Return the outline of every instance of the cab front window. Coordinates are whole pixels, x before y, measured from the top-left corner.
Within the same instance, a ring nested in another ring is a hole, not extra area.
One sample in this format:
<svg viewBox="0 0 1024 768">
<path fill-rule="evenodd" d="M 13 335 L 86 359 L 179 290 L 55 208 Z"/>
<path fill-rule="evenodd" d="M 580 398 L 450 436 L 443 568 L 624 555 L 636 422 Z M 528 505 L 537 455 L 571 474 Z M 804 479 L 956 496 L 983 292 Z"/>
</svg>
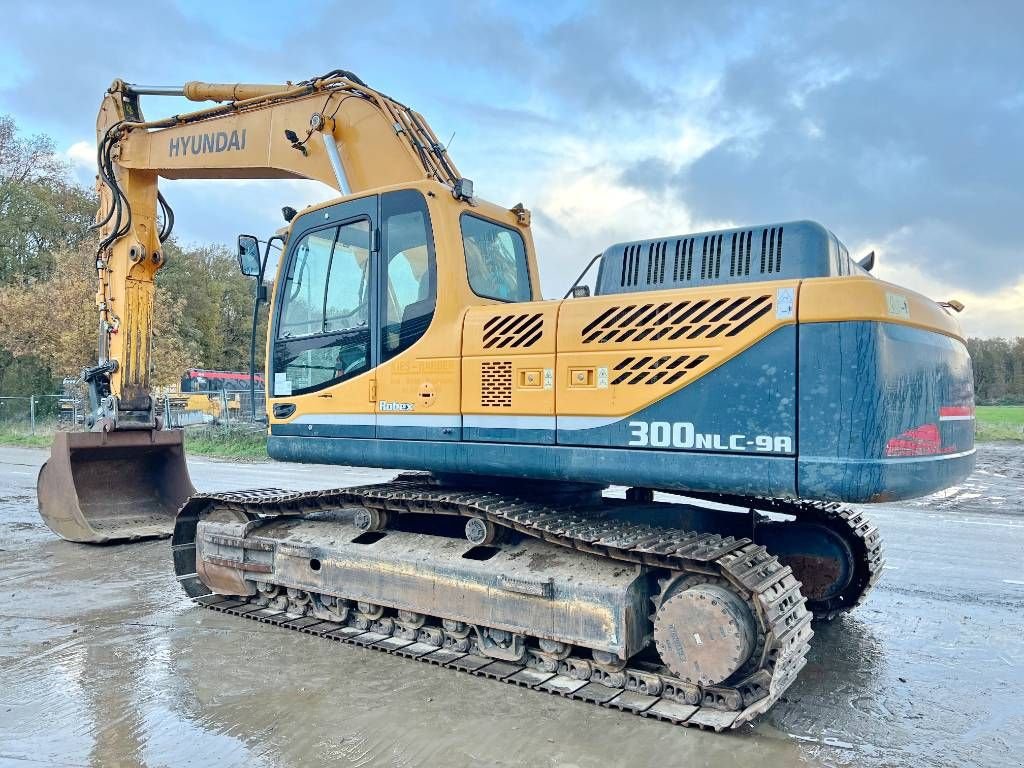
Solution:
<svg viewBox="0 0 1024 768">
<path fill-rule="evenodd" d="M 280 385 L 275 384 L 275 396 L 301 394 L 363 373 L 370 368 L 369 290 L 370 284 L 370 219 L 361 218 L 354 221 L 308 233 L 296 245 L 283 289 L 284 297 L 274 352 L 274 372 L 285 375 Z"/>
</svg>

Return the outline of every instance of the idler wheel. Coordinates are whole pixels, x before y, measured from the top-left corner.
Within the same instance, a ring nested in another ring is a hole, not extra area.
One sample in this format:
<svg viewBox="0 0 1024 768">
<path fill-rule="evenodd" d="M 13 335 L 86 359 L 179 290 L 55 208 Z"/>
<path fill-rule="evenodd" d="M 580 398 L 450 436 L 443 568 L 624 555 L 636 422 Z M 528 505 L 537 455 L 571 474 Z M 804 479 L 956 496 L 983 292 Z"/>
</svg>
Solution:
<svg viewBox="0 0 1024 768">
<path fill-rule="evenodd" d="M 390 522 L 390 514 L 386 511 L 369 508 L 358 508 L 354 514 L 353 521 L 356 527 L 362 531 L 367 532 L 381 531 L 387 528 Z"/>
<path fill-rule="evenodd" d="M 492 522 L 479 518 L 471 517 L 467 519 L 465 526 L 465 535 L 468 541 L 476 546 L 493 544 L 497 542 L 501 536 L 501 529 Z"/>
<path fill-rule="evenodd" d="M 836 531 L 821 523 L 797 520 L 782 522 L 769 522 L 757 527 L 757 541 L 792 569 L 797 579 L 801 581 L 801 591 L 807 599 L 808 605 L 812 610 L 826 612 L 831 607 L 829 602 L 844 596 L 854 579 L 857 568 L 857 560 L 847 541 Z M 857 583 L 849 603 L 852 608 L 861 586 Z"/>
<path fill-rule="evenodd" d="M 654 640 L 662 660 L 673 674 L 687 682 L 705 685 L 713 685 L 728 679 L 748 660 L 756 645 L 756 624 L 750 609 L 742 598 L 722 586 L 714 584 L 699 584 L 671 594 L 661 604 L 654 617 Z"/>
</svg>

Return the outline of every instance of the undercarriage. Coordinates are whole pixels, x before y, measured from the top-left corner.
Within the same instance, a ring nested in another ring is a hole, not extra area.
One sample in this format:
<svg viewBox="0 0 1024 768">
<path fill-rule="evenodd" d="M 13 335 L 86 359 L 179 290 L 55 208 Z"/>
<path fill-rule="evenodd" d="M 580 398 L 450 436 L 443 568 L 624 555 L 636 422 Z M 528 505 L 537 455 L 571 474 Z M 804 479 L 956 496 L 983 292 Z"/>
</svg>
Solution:
<svg viewBox="0 0 1024 768">
<path fill-rule="evenodd" d="M 187 594 L 209 608 L 681 724 L 719 730 L 735 728 L 769 709 L 802 670 L 811 634 L 811 610 L 826 619 L 857 604 L 882 570 L 877 532 L 857 513 L 828 506 L 719 497 L 716 503 L 751 507 L 746 515 L 702 505 L 654 502 L 646 492 L 631 491 L 626 500 L 605 497 L 593 489 L 573 488 L 525 497 L 419 474 L 402 476 L 389 484 L 300 493 L 266 490 L 193 496 L 180 512 L 172 541 L 176 573 Z M 760 541 L 761 535 L 783 550 L 794 569 Z M 812 599 L 808 600 L 794 571 L 812 584 Z M 774 520 L 779 513 L 796 519 Z"/>
</svg>

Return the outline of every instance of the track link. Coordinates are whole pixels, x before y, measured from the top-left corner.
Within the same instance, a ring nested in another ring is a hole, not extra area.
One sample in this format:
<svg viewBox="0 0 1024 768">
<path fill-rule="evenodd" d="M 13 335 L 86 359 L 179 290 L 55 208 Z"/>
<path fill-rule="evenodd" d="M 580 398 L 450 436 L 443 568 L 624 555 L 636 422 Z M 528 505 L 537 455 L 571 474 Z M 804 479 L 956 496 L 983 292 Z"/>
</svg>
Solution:
<svg viewBox="0 0 1024 768">
<path fill-rule="evenodd" d="M 692 493 L 667 489 L 660 492 L 765 512 L 773 512 L 792 516 L 801 521 L 812 522 L 826 527 L 840 537 L 850 549 L 853 556 L 853 574 L 849 584 L 840 594 L 828 599 L 816 600 L 808 597 L 807 606 L 817 621 L 829 621 L 863 604 L 869 593 L 881 576 L 885 563 L 883 542 L 879 531 L 863 511 L 832 502 L 751 497 L 729 494 Z M 767 523 L 782 525 L 787 523 Z"/>
<path fill-rule="evenodd" d="M 828 621 L 859 606 L 865 602 L 869 593 L 881 576 L 885 563 L 883 543 L 878 528 L 872 524 L 864 512 L 835 503 L 802 501 L 791 503 L 787 510 L 776 510 L 792 514 L 799 520 L 809 520 L 823 524 L 842 536 L 853 552 L 854 558 L 854 573 L 850 583 L 841 594 L 828 600 L 809 601 L 808 605 L 817 620 Z"/>
<path fill-rule="evenodd" d="M 679 724 L 721 730 L 737 727 L 768 710 L 796 678 L 803 665 L 812 633 L 809 613 L 792 570 L 751 540 L 630 523 L 496 493 L 436 486 L 425 476 L 403 476 L 388 484 L 309 492 L 288 492 L 272 489 L 193 496 L 181 509 L 172 542 L 176 573 L 186 593 L 208 608 L 423 660 Z M 245 599 L 212 595 L 195 574 L 195 537 L 199 519 L 214 507 L 246 515 L 251 519 L 296 516 L 347 507 L 359 507 L 389 513 L 444 514 L 480 518 L 550 543 L 619 560 L 682 573 L 703 574 L 726 581 L 753 608 L 764 642 L 731 683 L 704 687 L 661 675 L 664 690 L 655 695 L 630 689 L 630 680 L 639 680 L 652 672 L 640 668 L 624 676 L 617 687 L 605 676 L 600 683 L 470 653 L 451 659 L 452 650 L 420 643 L 396 647 L 395 639 L 385 634 L 261 607 Z"/>
</svg>

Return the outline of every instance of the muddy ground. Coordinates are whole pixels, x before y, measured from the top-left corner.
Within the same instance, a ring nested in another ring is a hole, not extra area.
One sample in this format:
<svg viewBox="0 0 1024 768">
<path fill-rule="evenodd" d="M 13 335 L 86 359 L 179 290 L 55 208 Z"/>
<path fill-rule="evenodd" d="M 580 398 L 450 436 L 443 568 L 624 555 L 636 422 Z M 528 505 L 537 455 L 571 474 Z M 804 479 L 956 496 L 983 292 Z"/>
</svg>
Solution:
<svg viewBox="0 0 1024 768">
<path fill-rule="evenodd" d="M 33 482 L 45 452 L 0 447 L 0 765 L 207 765 L 502 766 L 717 765 L 1020 766 L 1024 753 L 1024 445 L 990 444 L 979 447 L 977 472 L 962 486 L 932 498 L 870 510 L 887 541 L 889 566 L 867 604 L 830 625 L 817 627 L 808 665 L 782 702 L 754 725 L 721 735 L 689 730 L 199 609 L 188 602 L 172 577 L 167 541 L 95 549 L 56 540 L 37 517 Z M 209 490 L 272 485 L 293 488 L 359 484 L 391 476 L 374 470 L 271 464 L 237 464 L 198 459 L 189 462 L 195 485 Z"/>
</svg>

